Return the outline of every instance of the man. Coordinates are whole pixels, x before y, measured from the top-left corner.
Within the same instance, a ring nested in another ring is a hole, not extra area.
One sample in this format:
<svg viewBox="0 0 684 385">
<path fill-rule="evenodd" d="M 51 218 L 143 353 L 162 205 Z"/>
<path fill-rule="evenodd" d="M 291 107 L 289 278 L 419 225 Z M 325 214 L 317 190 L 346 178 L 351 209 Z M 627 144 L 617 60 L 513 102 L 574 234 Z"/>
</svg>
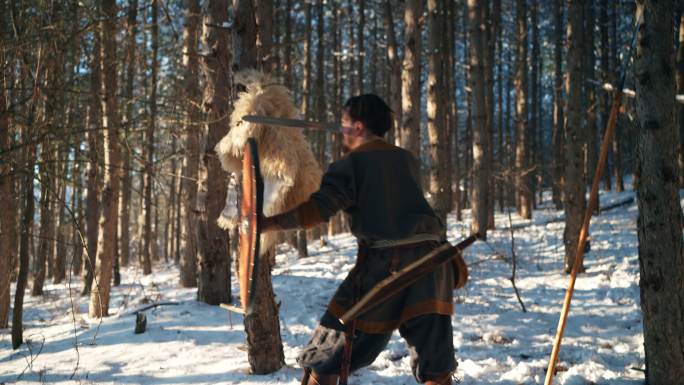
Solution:
<svg viewBox="0 0 684 385">
<path fill-rule="evenodd" d="M 445 240 L 445 226 L 424 198 L 420 182 L 419 163 L 410 152 L 385 142 L 382 138 L 392 125 L 391 109 L 377 95 L 368 94 L 349 98 L 342 111 L 342 125 L 345 157 L 331 164 L 322 178 L 320 189 L 305 202 L 291 211 L 263 219 L 262 231 L 270 231 L 305 228 L 327 221 L 339 210 L 344 210 L 350 217 L 351 232 L 359 239 L 357 263 L 335 293 L 309 343 L 298 357 L 299 364 L 307 370 L 303 384 L 337 384 L 345 351 L 345 332 L 353 334 L 348 368 L 352 371 L 371 364 L 389 342 L 392 332 L 397 328 L 409 346 L 412 370 L 417 381 L 432 385 L 451 384 L 451 376 L 455 369 L 451 319 L 453 311 L 452 291 L 454 286 L 465 283 L 464 268 L 454 277 L 453 265 L 445 264 L 377 307 L 370 310 L 353 322 L 354 326 L 342 325 L 339 319 L 354 303 L 377 283 L 435 248 Z"/>
</svg>

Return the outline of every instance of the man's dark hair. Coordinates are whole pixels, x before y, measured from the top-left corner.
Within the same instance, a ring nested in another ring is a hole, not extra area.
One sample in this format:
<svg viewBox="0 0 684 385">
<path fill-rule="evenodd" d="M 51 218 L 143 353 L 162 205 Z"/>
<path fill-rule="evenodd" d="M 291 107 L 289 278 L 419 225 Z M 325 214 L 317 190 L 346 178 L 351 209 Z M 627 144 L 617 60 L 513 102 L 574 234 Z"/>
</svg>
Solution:
<svg viewBox="0 0 684 385">
<path fill-rule="evenodd" d="M 374 94 L 365 94 L 349 98 L 344 105 L 343 111 L 347 113 L 353 121 L 359 121 L 363 122 L 366 128 L 376 135 L 382 137 L 392 126 L 392 111 L 382 98 Z"/>
</svg>

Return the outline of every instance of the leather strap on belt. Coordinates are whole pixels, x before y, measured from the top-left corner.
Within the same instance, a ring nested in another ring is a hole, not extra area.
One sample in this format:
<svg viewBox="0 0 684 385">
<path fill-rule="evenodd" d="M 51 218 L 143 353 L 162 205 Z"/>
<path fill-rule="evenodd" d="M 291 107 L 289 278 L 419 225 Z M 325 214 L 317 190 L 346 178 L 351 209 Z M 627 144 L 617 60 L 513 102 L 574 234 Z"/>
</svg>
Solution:
<svg viewBox="0 0 684 385">
<path fill-rule="evenodd" d="M 429 241 L 434 241 L 439 242 L 443 240 L 440 236 L 433 234 L 418 234 L 408 238 L 399 239 L 393 240 L 382 240 L 366 241 L 367 247 L 375 249 L 380 248 L 384 248 L 402 246 Z"/>
</svg>

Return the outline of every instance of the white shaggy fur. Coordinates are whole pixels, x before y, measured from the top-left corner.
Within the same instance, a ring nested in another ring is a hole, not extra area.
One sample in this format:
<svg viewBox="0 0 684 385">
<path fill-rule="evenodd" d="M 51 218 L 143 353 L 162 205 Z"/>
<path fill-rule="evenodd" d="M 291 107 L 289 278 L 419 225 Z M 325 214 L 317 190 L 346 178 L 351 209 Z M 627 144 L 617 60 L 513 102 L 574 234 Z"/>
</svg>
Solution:
<svg viewBox="0 0 684 385">
<path fill-rule="evenodd" d="M 257 115 L 287 118 L 300 118 L 289 91 L 286 87 L 274 83 L 270 76 L 254 70 L 247 70 L 235 74 L 235 82 L 246 86 L 246 92 L 239 94 L 230 119 L 230 131 L 217 145 L 215 149 L 225 170 L 240 175 L 243 148 L 248 138 L 253 136 L 257 143 L 261 172 L 264 178 L 265 189 L 264 193 L 264 214 L 270 216 L 287 211 L 306 201 L 310 195 L 318 189 L 321 177 L 321 169 L 315 158 L 310 146 L 301 130 L 293 128 L 273 127 L 241 121 L 244 115 Z M 265 253 L 275 242 L 275 234 L 264 234 L 261 240 L 261 254 Z M 237 217 L 230 218 L 222 215 L 218 220 L 218 225 L 225 229 L 233 228 L 236 224 Z M 237 202 L 226 201 L 226 205 L 233 204 L 237 207 Z"/>
</svg>

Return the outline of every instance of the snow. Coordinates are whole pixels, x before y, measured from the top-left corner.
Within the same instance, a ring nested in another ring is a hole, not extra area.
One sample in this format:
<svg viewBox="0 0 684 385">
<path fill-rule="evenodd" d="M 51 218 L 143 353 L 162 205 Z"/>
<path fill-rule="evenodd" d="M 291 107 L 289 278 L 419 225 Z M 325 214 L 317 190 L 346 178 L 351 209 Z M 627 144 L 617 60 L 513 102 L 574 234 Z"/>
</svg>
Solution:
<svg viewBox="0 0 684 385">
<path fill-rule="evenodd" d="M 307 341 L 330 297 L 353 265 L 356 243 L 348 233 L 329 238 L 327 244 L 310 243 L 310 258 L 298 261 L 296 250 L 280 247 L 272 279 L 280 308 L 280 322 L 287 366 L 270 375 L 249 375 L 242 316 L 196 301 L 196 289 L 178 288 L 178 267 L 158 262 L 153 275 L 143 276 L 138 266 L 122 269 L 122 285 L 113 289 L 110 311 L 113 315 L 101 321 L 87 317 L 87 298 L 79 297 L 80 279 L 72 276 L 70 284 L 46 285 L 44 297 L 32 298 L 27 291 L 24 316 L 26 344 L 13 352 L 8 328 L 0 331 L 0 383 L 20 382 L 186 384 L 298 384 L 301 373 L 295 362 L 298 351 Z M 529 312 L 523 314 L 511 286 L 510 241 L 507 213 L 496 213 L 496 230 L 489 232 L 487 243 L 477 242 L 465 254 L 471 273 L 469 285 L 455 293 L 454 340 L 458 362 L 457 378 L 467 384 L 542 384 L 569 276 L 562 272 L 562 213 L 546 205 L 535 211 L 531 221 L 512 214 L 518 264 L 516 283 Z M 562 370 L 557 374 L 555 384 L 642 384 L 644 361 L 642 322 L 639 300 L 636 223 L 637 207 L 635 203 L 593 217 L 591 249 L 584 261 L 588 271 L 578 277 L 559 361 Z M 371 366 L 351 375 L 351 384 L 414 384 L 406 346 L 396 332 L 386 349 Z M 147 332 L 134 335 L 135 310 L 149 302 L 179 302 L 147 310 Z M 469 215 L 466 210 L 463 223 L 449 217 L 449 239 L 454 242 L 468 234 Z M 603 205 L 633 195 L 632 191 L 602 194 Z"/>
</svg>

